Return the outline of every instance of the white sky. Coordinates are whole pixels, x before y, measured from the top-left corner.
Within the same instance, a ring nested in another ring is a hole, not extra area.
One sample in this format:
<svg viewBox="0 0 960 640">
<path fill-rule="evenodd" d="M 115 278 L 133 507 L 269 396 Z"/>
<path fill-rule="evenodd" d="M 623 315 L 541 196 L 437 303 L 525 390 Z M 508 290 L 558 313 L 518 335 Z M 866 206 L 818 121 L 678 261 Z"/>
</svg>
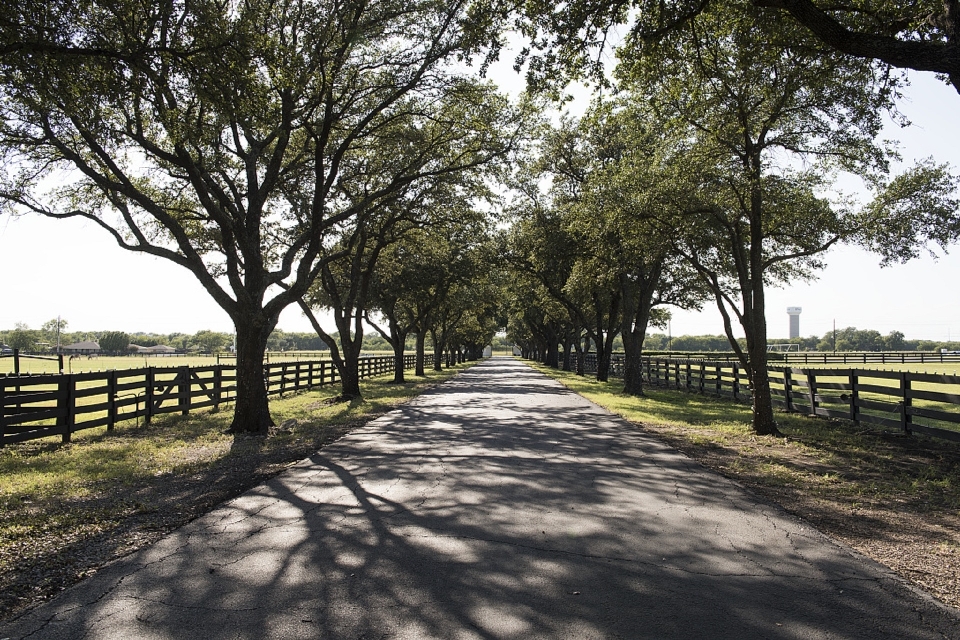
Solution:
<svg viewBox="0 0 960 640">
<path fill-rule="evenodd" d="M 125 251 L 92 224 L 76 220 L 57 221 L 32 216 L 16 219 L 0 218 L 0 273 L 6 274 L 0 286 L 0 329 L 11 329 L 17 321 L 34 328 L 59 315 L 67 320 L 71 331 L 115 330 L 166 333 L 177 332 L 192 333 L 204 329 L 233 332 L 230 320 L 187 270 L 162 260 Z M 828 265 L 816 281 L 768 291 L 768 321 L 770 338 L 786 337 L 788 329 L 786 306 L 802 306 L 801 335 L 824 335 L 836 320 L 837 328 L 851 326 L 888 333 L 896 329 L 915 339 L 960 339 L 960 293 L 955 281 L 960 277 L 960 249 L 936 262 L 926 257 L 905 265 L 880 269 L 878 258 L 855 248 L 837 248 L 827 255 Z M 928 74 L 914 74 L 901 109 L 915 125 L 905 130 L 891 127 L 886 137 L 900 139 L 905 162 L 930 156 L 960 168 L 960 94 Z M 675 312 L 671 327 L 672 335 L 723 333 L 719 313 L 710 305 L 700 312 Z M 278 327 L 286 331 L 311 331 L 309 324 L 294 306 L 283 313 Z M 501 71 L 495 76 L 516 87 L 519 79 Z"/>
</svg>

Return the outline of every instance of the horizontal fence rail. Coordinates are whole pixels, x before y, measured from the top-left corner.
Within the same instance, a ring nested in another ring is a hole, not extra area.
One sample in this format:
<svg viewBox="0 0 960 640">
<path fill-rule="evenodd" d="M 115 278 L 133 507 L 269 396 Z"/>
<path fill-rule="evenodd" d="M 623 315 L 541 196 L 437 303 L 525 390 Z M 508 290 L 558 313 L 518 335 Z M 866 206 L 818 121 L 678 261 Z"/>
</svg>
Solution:
<svg viewBox="0 0 960 640">
<path fill-rule="evenodd" d="M 786 411 L 831 418 L 847 419 L 856 423 L 896 429 L 908 434 L 918 433 L 960 442 L 960 376 L 868 369 L 769 367 L 768 372 L 774 405 Z M 683 390 L 748 402 L 752 399 L 748 378 L 740 364 L 727 361 L 683 360 L 674 358 L 642 357 L 642 372 L 644 383 L 650 386 Z M 623 354 L 612 354 L 610 377 L 623 377 Z M 596 354 L 587 354 L 584 361 L 586 373 L 595 373 L 597 369 Z"/>
<path fill-rule="evenodd" d="M 767 358 L 770 363 L 799 364 L 914 364 L 937 363 L 960 363 L 960 352 L 926 351 L 888 351 L 866 352 L 810 352 L 767 352 Z M 739 359 L 734 352 L 682 352 L 678 351 L 668 352 L 655 351 L 647 353 L 649 357 L 664 359 L 695 360 L 705 360 L 719 362 L 731 362 Z"/>
<path fill-rule="evenodd" d="M 0 446 L 50 436 L 61 436 L 63 442 L 69 442 L 73 433 L 87 429 L 105 426 L 110 432 L 119 421 L 143 419 L 146 424 L 155 416 L 168 413 L 186 414 L 204 408 L 214 408 L 236 399 L 236 367 L 232 363 L 198 367 L 160 367 L 67 374 L 46 374 L 19 376 L 0 376 Z M 329 361 L 290 361 L 263 365 L 263 372 L 268 394 L 281 396 L 339 382 L 337 368 Z M 394 371 L 394 356 L 360 358 L 359 371 L 361 379 L 388 374 Z M 405 355 L 404 369 L 415 367 L 415 355 Z"/>
<path fill-rule="evenodd" d="M 769 361 L 783 362 L 789 364 L 912 364 L 939 363 L 955 363 L 960 362 L 960 352 L 884 351 L 886 352 L 802 352 L 772 353 L 768 354 Z"/>
</svg>

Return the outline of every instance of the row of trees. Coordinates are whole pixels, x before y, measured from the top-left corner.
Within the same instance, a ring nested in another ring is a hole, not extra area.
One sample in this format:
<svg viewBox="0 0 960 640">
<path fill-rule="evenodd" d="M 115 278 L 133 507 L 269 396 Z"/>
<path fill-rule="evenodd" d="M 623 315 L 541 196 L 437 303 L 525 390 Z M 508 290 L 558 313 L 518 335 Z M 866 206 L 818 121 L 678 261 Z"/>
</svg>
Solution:
<svg viewBox="0 0 960 640">
<path fill-rule="evenodd" d="M 104 229 L 124 248 L 161 257 L 189 269 L 235 324 L 238 396 L 231 432 L 262 431 L 272 425 L 261 368 L 267 343 L 283 310 L 296 303 L 308 314 L 321 307 L 333 313 L 341 342 L 330 353 L 340 371 L 345 399 L 359 396 L 357 368 L 364 322 L 373 306 L 377 261 L 406 236 L 457 220 L 483 197 L 488 177 L 514 148 L 523 115 L 464 65 L 486 44 L 497 39 L 504 22 L 464 0 L 288 1 L 249 0 L 238 5 L 204 0 L 190 3 L 75 2 L 9 3 L 0 8 L 0 138 L 4 167 L 0 195 L 9 213 L 33 212 L 55 218 L 81 217 Z M 439 304 L 429 304 L 415 318 L 418 333 L 451 340 L 459 311 L 447 309 L 452 292 Z M 317 325 L 317 334 L 330 346 L 335 342 Z"/>
<path fill-rule="evenodd" d="M 640 392 L 638 358 L 647 326 L 663 321 L 663 305 L 697 306 L 712 298 L 728 326 L 739 323 L 747 337 L 741 353 L 755 387 L 754 425 L 760 433 L 775 432 L 765 378 L 764 286 L 811 272 L 821 251 L 842 240 L 859 241 L 892 259 L 911 254 L 921 236 L 947 242 L 954 236 L 952 177 L 932 161 L 889 181 L 886 150 L 874 142 L 882 112 L 896 95 L 897 77 L 886 65 L 938 71 L 957 84 L 955 7 L 919 1 L 906 10 L 886 0 L 865 0 L 821 10 L 813 0 L 639 0 L 497 3 L 480 0 L 311 0 L 167 3 L 30 1 L 0 5 L 1 212 L 83 218 L 99 226 L 123 248 L 162 257 L 190 270 L 235 324 L 239 392 L 231 431 L 261 431 L 272 425 L 260 365 L 281 312 L 295 303 L 311 318 L 319 308 L 333 313 L 339 342 L 313 322 L 341 372 L 344 398 L 360 394 L 356 372 L 365 322 L 375 322 L 385 340 L 401 349 L 407 335 L 432 338 L 436 353 L 476 349 L 504 319 L 493 299 L 508 290 L 510 323 L 519 341 L 555 360 L 558 345 L 579 350 L 592 339 L 605 355 L 618 333 L 628 355 L 627 390 Z M 512 26 L 531 41 L 524 53 L 532 84 L 552 91 L 574 76 L 619 83 L 620 96 L 544 135 L 538 157 L 525 159 L 508 213 L 514 228 L 496 243 L 488 242 L 498 188 L 530 127 L 530 107 L 511 105 L 469 67 L 487 68 Z M 866 176 L 877 197 L 858 209 L 822 197 L 836 169 Z M 615 77 L 607 75 L 596 45 L 607 42 L 610 27 L 630 21 Z M 513 272 L 495 268 L 504 256 Z"/>
<path fill-rule="evenodd" d="M 894 177 L 889 168 L 897 154 L 878 139 L 882 112 L 893 112 L 899 77 L 868 59 L 852 59 L 825 46 L 785 15 L 751 6 L 702 1 L 693 12 L 649 39 L 634 29 L 617 51 L 619 62 L 613 73 L 619 91 L 611 98 L 597 99 L 583 118 L 566 120 L 543 133 L 537 158 L 528 161 L 524 178 L 517 183 L 512 230 L 503 245 L 520 284 L 514 297 L 512 332 L 525 351 L 556 365 L 558 352 L 598 345 L 598 378 L 606 379 L 614 336 L 622 336 L 625 355 L 624 392 L 642 394 L 639 358 L 647 328 L 663 324 L 665 305 L 694 308 L 711 301 L 722 315 L 728 342 L 748 374 L 753 394 L 753 427 L 759 434 L 777 434 L 767 374 L 766 288 L 811 276 L 821 267 L 820 255 L 838 242 L 854 242 L 876 251 L 884 262 L 910 259 L 930 240 L 945 245 L 958 236 L 956 179 L 947 168 L 928 159 Z M 839 173 L 860 176 L 869 195 L 867 203 L 827 195 Z"/>
</svg>

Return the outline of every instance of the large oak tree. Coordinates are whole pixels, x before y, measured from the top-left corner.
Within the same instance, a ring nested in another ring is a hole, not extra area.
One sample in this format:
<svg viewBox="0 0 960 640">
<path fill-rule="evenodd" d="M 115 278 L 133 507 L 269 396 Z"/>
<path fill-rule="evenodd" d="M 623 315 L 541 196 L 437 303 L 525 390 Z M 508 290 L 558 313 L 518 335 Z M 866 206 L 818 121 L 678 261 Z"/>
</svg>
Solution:
<svg viewBox="0 0 960 640">
<path fill-rule="evenodd" d="M 819 256 L 838 241 L 869 238 L 891 255 L 901 255 L 927 238 L 928 229 L 956 229 L 955 183 L 944 167 L 924 164 L 887 183 L 888 164 L 895 155 L 875 138 L 881 129 L 880 112 L 891 107 L 891 89 L 872 61 L 848 59 L 800 32 L 788 17 L 774 14 L 760 33 L 755 27 L 760 10 L 748 7 L 738 14 L 712 6 L 656 42 L 629 38 L 620 53 L 619 77 L 636 88 L 636 99 L 649 101 L 659 118 L 650 125 L 671 129 L 681 151 L 675 154 L 677 168 L 664 176 L 674 184 L 674 213 L 684 226 L 673 243 L 711 289 L 731 343 L 747 373 L 753 393 L 753 427 L 760 434 L 777 434 L 767 373 L 767 337 L 764 296 L 768 286 L 812 275 L 820 265 Z M 879 194 L 869 206 L 859 209 L 821 195 L 831 191 L 833 174 L 839 170 L 862 175 Z M 743 351 L 734 336 L 733 325 L 738 323 L 747 341 Z M 949 233 L 933 238 L 949 240 Z"/>
<path fill-rule="evenodd" d="M 4 170 L 0 192 L 5 211 L 29 211 L 56 218 L 85 218 L 110 233 L 122 248 L 165 258 L 189 270 L 234 322 L 237 342 L 237 403 L 231 431 L 262 431 L 272 424 L 261 367 L 266 343 L 283 309 L 300 298 L 329 262 L 341 258 L 359 219 L 426 177 L 423 163 L 402 164 L 370 181 L 371 161 L 382 133 L 395 137 L 397 123 L 410 121 L 411 108 L 421 114 L 461 81 L 453 65 L 490 39 L 494 23 L 464 0 L 279 0 L 210 1 L 144 3 L 129 0 L 74 3 L 62 1 L 6 3 L 0 11 L 0 152 Z"/>
</svg>

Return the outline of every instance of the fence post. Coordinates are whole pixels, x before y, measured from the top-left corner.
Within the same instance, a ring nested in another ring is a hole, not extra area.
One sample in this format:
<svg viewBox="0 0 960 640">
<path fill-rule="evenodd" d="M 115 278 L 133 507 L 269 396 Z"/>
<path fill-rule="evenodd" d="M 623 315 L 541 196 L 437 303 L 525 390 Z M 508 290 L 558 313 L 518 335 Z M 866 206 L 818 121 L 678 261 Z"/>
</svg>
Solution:
<svg viewBox="0 0 960 640">
<path fill-rule="evenodd" d="M 314 367 L 315 363 L 311 361 L 307 363 L 308 365 L 308 372 L 307 389 L 312 390 L 314 383 Z"/>
<path fill-rule="evenodd" d="M 108 372 L 107 382 L 108 388 L 108 419 L 107 430 L 110 431 L 114 430 L 117 417 L 117 370 L 112 370 Z"/>
<path fill-rule="evenodd" d="M 145 380 L 146 384 L 145 389 L 144 426 L 149 425 L 153 414 L 155 377 L 153 367 L 148 367 L 145 371 Z"/>
<path fill-rule="evenodd" d="M 784 376 L 784 387 L 785 409 L 788 413 L 793 411 L 793 407 L 791 391 L 792 383 L 792 368 L 788 367 L 783 368 Z"/>
<path fill-rule="evenodd" d="M 811 371 L 807 371 L 806 377 L 807 377 L 810 408 L 810 415 L 816 415 L 817 402 L 816 401 L 816 381 L 815 374 Z"/>
<path fill-rule="evenodd" d="M 190 370 L 188 366 L 180 366 L 178 373 L 178 401 L 181 411 L 181 415 L 188 415 L 190 407 L 191 399 L 190 395 L 191 381 Z"/>
<path fill-rule="evenodd" d="M 706 363 L 702 360 L 700 363 L 699 381 L 698 385 L 700 395 L 704 394 L 705 379 L 705 375 Z"/>
<path fill-rule="evenodd" d="M 856 370 L 851 370 L 849 375 L 851 392 L 850 403 L 850 418 L 854 423 L 859 424 L 859 413 L 858 409 L 859 389 L 859 377 Z"/>
<path fill-rule="evenodd" d="M 68 379 L 66 386 L 65 400 L 66 412 L 64 429 L 62 435 L 62 443 L 68 443 L 71 441 L 72 430 L 75 425 L 76 414 L 75 397 L 75 392 L 76 386 L 75 377 L 71 375 Z"/>
<path fill-rule="evenodd" d="M 721 366 L 718 361 L 715 365 L 715 389 L 717 398 L 722 396 L 722 385 Z"/>
<path fill-rule="evenodd" d="M 734 362 L 733 367 L 733 396 L 735 401 L 739 401 L 739 390 L 740 386 L 739 381 L 739 371 L 738 364 Z"/>
<path fill-rule="evenodd" d="M 911 383 L 908 372 L 902 372 L 900 376 L 901 380 L 901 389 L 902 395 L 901 408 L 901 423 L 904 433 L 911 434 L 912 415 L 909 414 L 908 410 L 912 405 L 912 398 L 910 397 Z"/>
<path fill-rule="evenodd" d="M 0 380 L 0 449 L 5 445 L 5 431 L 6 423 L 5 412 L 6 380 Z"/>
<path fill-rule="evenodd" d="M 685 366 L 685 374 L 686 378 L 685 385 L 686 390 L 690 393 L 692 385 L 691 370 L 691 364 L 689 360 L 687 360 Z"/>
<path fill-rule="evenodd" d="M 213 383 L 214 397 L 213 401 L 214 403 L 212 412 L 218 412 L 222 396 L 222 366 L 218 363 L 215 367 L 213 373 Z"/>
</svg>

